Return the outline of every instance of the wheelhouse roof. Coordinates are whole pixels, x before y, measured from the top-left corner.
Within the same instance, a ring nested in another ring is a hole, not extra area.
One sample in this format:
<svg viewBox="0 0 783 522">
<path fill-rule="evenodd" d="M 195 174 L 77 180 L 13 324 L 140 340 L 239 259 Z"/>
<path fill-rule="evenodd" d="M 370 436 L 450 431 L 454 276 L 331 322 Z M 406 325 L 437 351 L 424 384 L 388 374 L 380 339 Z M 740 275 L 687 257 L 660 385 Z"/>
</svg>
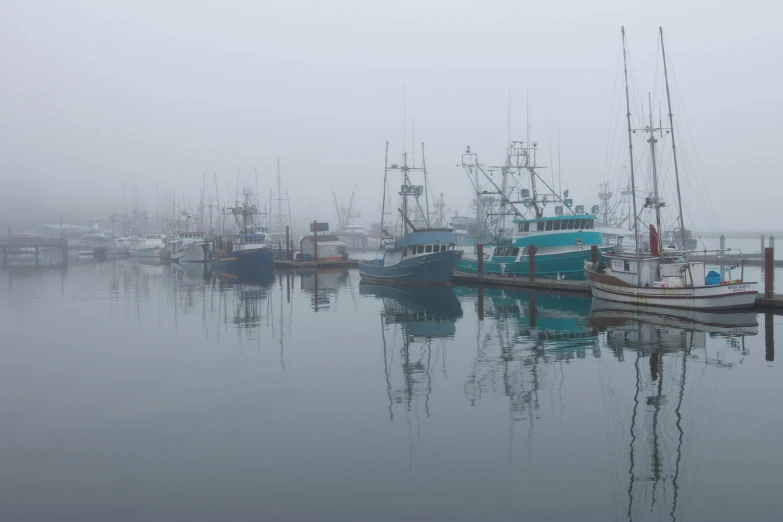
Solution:
<svg viewBox="0 0 783 522">
<path fill-rule="evenodd" d="M 555 216 L 535 218 L 531 219 L 515 219 L 511 222 L 520 223 L 529 223 L 541 221 L 555 221 L 559 220 L 580 219 L 591 219 L 595 220 L 598 216 L 590 214 L 573 214 L 571 215 Z"/>
</svg>

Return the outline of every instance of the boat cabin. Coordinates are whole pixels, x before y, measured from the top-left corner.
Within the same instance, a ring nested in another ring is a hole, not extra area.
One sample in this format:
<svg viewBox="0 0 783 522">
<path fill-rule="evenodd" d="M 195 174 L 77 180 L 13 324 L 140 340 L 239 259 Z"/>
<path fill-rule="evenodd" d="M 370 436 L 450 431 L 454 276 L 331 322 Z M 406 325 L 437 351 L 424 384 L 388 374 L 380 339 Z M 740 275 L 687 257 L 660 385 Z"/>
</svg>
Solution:
<svg viewBox="0 0 783 522">
<path fill-rule="evenodd" d="M 456 242 L 452 229 L 418 229 L 396 240 L 394 244 L 386 246 L 383 253 L 383 266 L 391 266 L 405 259 L 454 250 Z"/>
<path fill-rule="evenodd" d="M 612 254 L 606 255 L 607 263 L 605 273 L 615 277 L 630 285 L 645 287 L 675 288 L 708 286 L 705 263 L 701 262 L 674 260 L 661 262 L 661 258 L 647 255 L 639 258 L 638 267 L 635 254 Z M 721 284 L 719 282 L 710 284 Z"/>
<path fill-rule="evenodd" d="M 520 219 L 512 220 L 515 226 L 513 238 L 513 247 L 525 247 L 535 243 L 537 248 L 547 247 L 603 244 L 603 239 L 601 233 L 595 229 L 596 215 L 578 214 L 577 215 L 544 217 L 529 219 Z"/>
<path fill-rule="evenodd" d="M 247 250 L 252 250 L 264 248 L 267 246 L 266 241 L 266 233 L 246 233 L 248 234 L 243 234 L 232 237 L 232 251 Z"/>
</svg>

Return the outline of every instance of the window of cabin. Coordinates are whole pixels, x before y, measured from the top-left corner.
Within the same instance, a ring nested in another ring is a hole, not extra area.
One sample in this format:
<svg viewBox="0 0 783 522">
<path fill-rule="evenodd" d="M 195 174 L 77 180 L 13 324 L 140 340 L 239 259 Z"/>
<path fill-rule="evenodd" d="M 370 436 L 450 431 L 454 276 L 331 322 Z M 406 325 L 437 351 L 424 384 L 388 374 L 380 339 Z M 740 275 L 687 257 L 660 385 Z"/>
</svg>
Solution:
<svg viewBox="0 0 783 522">
<path fill-rule="evenodd" d="M 562 220 L 555 220 L 554 223 L 553 230 L 557 231 L 561 229 Z"/>
<path fill-rule="evenodd" d="M 584 229 L 585 219 L 583 219 L 585 218 L 579 219 L 578 229 L 579 228 L 580 230 Z"/>
<path fill-rule="evenodd" d="M 575 224 L 575 220 L 573 219 L 569 219 L 568 222 L 568 230 L 572 230 L 573 229 Z"/>
<path fill-rule="evenodd" d="M 511 255 L 516 258 L 519 253 L 519 247 L 513 247 L 512 250 Z"/>
<path fill-rule="evenodd" d="M 553 221 L 546 221 L 546 231 L 551 231 L 553 228 Z"/>
<path fill-rule="evenodd" d="M 419 245 L 415 248 L 417 248 L 417 253 L 419 254 L 424 253 L 424 247 L 423 245 Z"/>
<path fill-rule="evenodd" d="M 626 272 L 630 272 L 630 264 L 628 260 L 624 260 L 624 271 Z"/>
<path fill-rule="evenodd" d="M 440 250 L 441 252 L 445 252 L 447 250 L 448 246 L 449 245 L 443 244 L 440 246 Z"/>
<path fill-rule="evenodd" d="M 426 245 L 425 250 L 426 253 L 432 253 L 432 250 L 433 246 L 431 245 Z"/>
<path fill-rule="evenodd" d="M 588 229 L 593 229 L 594 220 L 590 219 L 587 219 L 585 224 L 585 228 Z"/>
</svg>

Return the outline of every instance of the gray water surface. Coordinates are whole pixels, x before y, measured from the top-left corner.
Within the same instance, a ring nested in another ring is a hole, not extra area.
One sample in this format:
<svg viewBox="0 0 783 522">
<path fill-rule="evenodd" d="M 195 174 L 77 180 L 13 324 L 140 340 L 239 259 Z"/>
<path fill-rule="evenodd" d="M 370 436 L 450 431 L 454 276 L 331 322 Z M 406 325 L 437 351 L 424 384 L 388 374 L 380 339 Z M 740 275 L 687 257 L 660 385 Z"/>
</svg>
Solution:
<svg viewBox="0 0 783 522">
<path fill-rule="evenodd" d="M 783 505 L 777 480 L 782 463 L 783 412 L 775 400 L 783 395 L 783 377 L 765 346 L 765 316 L 750 314 L 723 317 L 730 327 L 689 323 L 681 319 L 601 309 L 586 298 L 479 289 L 391 289 L 360 285 L 356 271 L 257 274 L 252 277 L 204 274 L 202 267 L 155 266 L 126 261 L 84 262 L 61 268 L 14 266 L 0 270 L 0 521 L 75 520 L 84 521 L 405 520 L 777 520 Z"/>
</svg>

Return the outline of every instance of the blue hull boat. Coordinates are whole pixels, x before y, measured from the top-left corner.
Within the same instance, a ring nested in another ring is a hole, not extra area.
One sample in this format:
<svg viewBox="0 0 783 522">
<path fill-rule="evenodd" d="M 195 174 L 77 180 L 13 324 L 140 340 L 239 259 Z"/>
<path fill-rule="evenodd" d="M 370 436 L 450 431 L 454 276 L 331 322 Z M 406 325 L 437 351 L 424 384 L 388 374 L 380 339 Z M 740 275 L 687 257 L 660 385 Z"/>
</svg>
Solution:
<svg viewBox="0 0 783 522">
<path fill-rule="evenodd" d="M 359 270 L 362 281 L 385 284 L 426 284 L 445 285 L 451 283 L 454 271 L 459 262 L 460 256 L 459 251 L 447 250 L 442 252 L 426 254 L 419 256 L 406 258 L 391 266 L 378 266 L 370 262 L 359 262 Z"/>
<path fill-rule="evenodd" d="M 237 250 L 221 255 L 219 255 L 211 259 L 211 263 L 212 267 L 238 270 L 247 270 L 257 268 L 274 268 L 275 251 L 269 248 L 264 248 L 248 250 Z"/>
</svg>

